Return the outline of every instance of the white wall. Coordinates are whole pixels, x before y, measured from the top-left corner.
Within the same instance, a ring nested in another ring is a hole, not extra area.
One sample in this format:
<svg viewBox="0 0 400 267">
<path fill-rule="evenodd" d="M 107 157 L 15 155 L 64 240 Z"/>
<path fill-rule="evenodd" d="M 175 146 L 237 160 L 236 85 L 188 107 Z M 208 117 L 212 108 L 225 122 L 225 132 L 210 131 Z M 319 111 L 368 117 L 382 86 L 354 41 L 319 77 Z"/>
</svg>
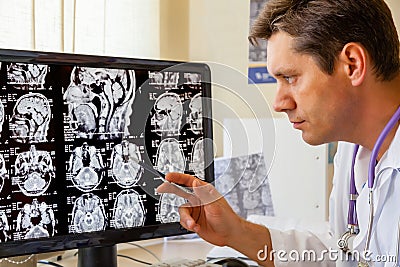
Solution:
<svg viewBox="0 0 400 267">
<path fill-rule="evenodd" d="M 386 0 L 386 1 L 388 5 L 391 9 L 392 13 L 397 29 L 399 35 L 400 37 L 400 1 L 398 0 Z"/>
</svg>

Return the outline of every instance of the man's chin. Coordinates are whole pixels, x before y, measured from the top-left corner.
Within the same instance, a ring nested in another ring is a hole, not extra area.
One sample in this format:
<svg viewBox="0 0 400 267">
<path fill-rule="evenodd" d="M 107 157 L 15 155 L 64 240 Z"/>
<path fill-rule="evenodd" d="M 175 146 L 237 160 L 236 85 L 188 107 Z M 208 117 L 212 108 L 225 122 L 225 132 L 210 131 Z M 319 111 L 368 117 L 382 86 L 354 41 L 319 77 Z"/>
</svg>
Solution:
<svg viewBox="0 0 400 267">
<path fill-rule="evenodd" d="M 302 139 L 308 144 L 314 146 L 321 145 L 326 143 L 328 143 L 319 138 L 311 135 L 308 135 L 303 132 L 302 135 Z"/>
</svg>

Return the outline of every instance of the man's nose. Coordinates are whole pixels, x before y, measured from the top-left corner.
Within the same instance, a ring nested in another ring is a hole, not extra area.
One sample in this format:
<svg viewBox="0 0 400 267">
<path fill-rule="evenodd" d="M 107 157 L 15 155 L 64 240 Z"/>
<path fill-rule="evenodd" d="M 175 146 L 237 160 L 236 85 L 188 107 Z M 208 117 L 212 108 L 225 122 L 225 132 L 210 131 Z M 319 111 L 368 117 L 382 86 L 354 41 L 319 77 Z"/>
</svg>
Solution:
<svg viewBox="0 0 400 267">
<path fill-rule="evenodd" d="M 273 105 L 273 109 L 277 112 L 284 112 L 288 110 L 292 110 L 296 108 L 296 103 L 293 98 L 291 94 L 287 89 L 283 87 L 278 85 L 277 92 L 274 101 Z"/>
</svg>

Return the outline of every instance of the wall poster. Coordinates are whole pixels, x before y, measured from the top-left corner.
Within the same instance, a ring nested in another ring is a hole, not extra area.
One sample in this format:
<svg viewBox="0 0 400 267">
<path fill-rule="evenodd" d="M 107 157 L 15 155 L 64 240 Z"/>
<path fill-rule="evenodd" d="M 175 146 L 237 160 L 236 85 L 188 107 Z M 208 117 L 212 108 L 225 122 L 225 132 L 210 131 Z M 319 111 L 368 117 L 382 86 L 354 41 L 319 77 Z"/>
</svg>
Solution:
<svg viewBox="0 0 400 267">
<path fill-rule="evenodd" d="M 275 83 L 276 81 L 269 73 L 266 67 L 267 51 L 267 41 L 263 40 L 259 40 L 259 46 L 254 46 L 249 43 L 249 57 L 248 78 L 249 84 L 254 83 L 258 84 L 263 83 Z M 250 0 L 250 28 L 251 28 L 260 11 L 268 0 Z"/>
</svg>

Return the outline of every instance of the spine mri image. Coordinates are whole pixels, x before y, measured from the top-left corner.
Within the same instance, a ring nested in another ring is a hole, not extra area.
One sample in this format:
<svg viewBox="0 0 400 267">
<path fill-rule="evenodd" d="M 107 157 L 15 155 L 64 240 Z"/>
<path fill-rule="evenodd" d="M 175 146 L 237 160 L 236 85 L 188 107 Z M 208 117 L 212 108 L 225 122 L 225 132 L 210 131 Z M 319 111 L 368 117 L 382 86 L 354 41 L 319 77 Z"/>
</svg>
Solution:
<svg viewBox="0 0 400 267">
<path fill-rule="evenodd" d="M 60 236 L 72 233 L 88 233 L 114 229 L 124 229 L 175 222 L 179 221 L 178 207 L 185 203 L 185 199 L 169 194 L 157 194 L 154 189 L 162 183 L 161 178 L 142 167 L 148 165 L 165 174 L 169 172 L 187 172 L 204 180 L 204 161 L 202 96 L 203 86 L 201 74 L 193 71 L 101 68 L 91 66 L 13 62 L 0 62 L 0 242 Z"/>
</svg>

